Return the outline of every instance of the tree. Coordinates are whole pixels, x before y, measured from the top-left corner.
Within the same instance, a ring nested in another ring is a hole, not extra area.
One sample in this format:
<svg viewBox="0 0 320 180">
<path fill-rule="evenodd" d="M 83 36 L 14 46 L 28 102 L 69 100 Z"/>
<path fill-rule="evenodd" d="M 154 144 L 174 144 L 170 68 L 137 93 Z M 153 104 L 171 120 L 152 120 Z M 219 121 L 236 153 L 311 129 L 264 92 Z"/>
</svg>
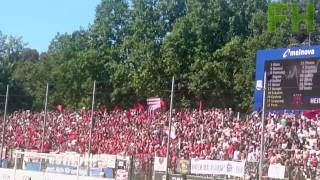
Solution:
<svg viewBox="0 0 320 180">
<path fill-rule="evenodd" d="M 36 50 L 27 48 L 20 38 L 10 37 L 0 34 L 0 79 L 3 84 L 0 90 L 4 91 L 5 84 L 10 83 L 23 94 L 31 99 L 22 101 L 31 104 L 34 109 L 41 109 L 43 105 L 45 86 L 47 82 L 51 85 L 49 102 L 50 106 L 62 103 L 71 108 L 89 107 L 91 101 L 93 80 L 97 80 L 97 103 L 112 107 L 115 103 L 127 108 L 137 101 L 143 101 L 150 96 L 159 96 L 169 100 L 171 81 L 171 77 L 175 75 L 176 81 L 175 98 L 176 106 L 182 105 L 186 107 L 192 106 L 199 100 L 205 101 L 206 106 L 231 107 L 238 110 L 247 111 L 251 109 L 253 98 L 256 50 L 265 48 L 284 47 L 298 43 L 300 39 L 304 40 L 305 34 L 291 34 L 289 21 L 285 22 L 278 28 L 276 33 L 267 33 L 267 11 L 268 0 L 245 0 L 241 1 L 221 0 L 210 0 L 206 1 L 192 0 L 134 0 L 129 2 L 125 0 L 103 0 L 96 9 L 95 22 L 86 29 L 76 30 L 72 33 L 57 34 L 50 43 L 48 51 L 39 55 Z M 315 35 L 311 37 L 314 43 L 319 41 L 319 37 Z M 306 3 L 302 0 L 298 3 Z"/>
<path fill-rule="evenodd" d="M 103 0 L 96 9 L 96 12 L 94 24 L 90 27 L 89 34 L 89 38 L 90 47 L 95 50 L 100 54 L 101 58 L 107 57 L 111 57 L 114 61 L 118 62 L 126 58 L 126 52 L 121 50 L 120 48 L 124 40 L 128 35 L 130 33 L 129 24 L 131 21 L 131 12 L 127 2 L 123 0 Z"/>
<path fill-rule="evenodd" d="M 9 98 L 10 100 L 8 104 L 8 111 L 17 110 L 23 108 L 30 107 L 32 103 L 32 99 L 16 81 L 12 77 L 13 73 L 17 68 L 17 64 L 21 62 L 21 55 L 26 44 L 23 42 L 21 38 L 18 38 L 11 36 L 4 35 L 0 30 L 0 79 L 1 105 L 1 109 L 3 109 L 5 98 L 6 86 L 9 85 L 10 87 L 9 92 L 10 90 Z"/>
<path fill-rule="evenodd" d="M 24 48 L 21 53 L 21 60 L 24 61 L 29 61 L 35 63 L 39 61 L 39 54 L 37 50 L 36 49 Z"/>
</svg>

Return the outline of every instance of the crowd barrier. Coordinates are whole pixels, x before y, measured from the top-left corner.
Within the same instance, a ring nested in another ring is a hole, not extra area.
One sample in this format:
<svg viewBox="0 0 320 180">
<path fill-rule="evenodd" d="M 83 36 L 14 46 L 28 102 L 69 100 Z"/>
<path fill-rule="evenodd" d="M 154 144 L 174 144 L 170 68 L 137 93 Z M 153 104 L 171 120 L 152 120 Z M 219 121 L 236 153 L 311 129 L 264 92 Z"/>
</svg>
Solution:
<svg viewBox="0 0 320 180">
<path fill-rule="evenodd" d="M 97 179 L 106 180 L 129 180 L 129 176 L 131 161 L 132 158 L 128 156 L 120 156 L 103 154 L 99 155 L 84 156 L 76 153 L 64 153 L 60 154 L 48 153 L 24 152 L 16 151 L 13 156 L 9 161 L 14 163 L 12 169 L 0 168 L 0 180 L 4 179 L 9 180 L 49 180 L 53 179 L 66 180 L 72 179 L 83 180 L 93 180 Z M 8 160 L 3 160 L 7 165 Z"/>
<path fill-rule="evenodd" d="M 168 180 L 208 180 L 231 179 L 257 179 L 259 170 L 259 162 L 244 162 L 228 161 L 206 160 L 190 159 L 192 160 L 179 160 L 173 170 Z M 320 179 L 320 162 L 317 167 L 307 166 L 286 166 L 278 164 L 264 164 L 262 172 L 263 179 L 273 179 L 284 180 L 288 179 L 311 180 L 316 180 Z M 166 158 L 154 157 L 154 180 L 161 180 L 164 176 L 165 171 L 166 167 Z"/>
<path fill-rule="evenodd" d="M 14 159 L 2 161 L 2 164 L 6 164 L 5 168 L 0 168 L 0 180 L 52 180 L 56 179 L 63 180 L 163 180 L 165 176 L 166 164 L 166 158 L 162 157 L 154 157 L 136 158 L 129 156 L 121 156 L 104 154 L 87 157 L 72 153 L 56 154 L 44 154 L 29 152 L 16 152 Z M 259 162 L 216 161 L 218 160 L 181 159 L 177 161 L 175 165 L 171 164 L 169 172 L 169 180 L 223 180 L 228 179 L 232 180 L 249 179 L 257 179 L 258 175 Z M 319 179 L 320 175 L 320 163 L 318 167 L 283 166 L 278 164 L 264 164 L 263 173 L 263 179 L 312 179 Z"/>
<path fill-rule="evenodd" d="M 38 171 L 17 170 L 12 169 L 8 169 L 0 168 L 0 179 L 3 180 L 114 180 L 114 178 L 101 178 L 86 176 L 80 176 L 61 174 L 49 173 Z"/>
</svg>

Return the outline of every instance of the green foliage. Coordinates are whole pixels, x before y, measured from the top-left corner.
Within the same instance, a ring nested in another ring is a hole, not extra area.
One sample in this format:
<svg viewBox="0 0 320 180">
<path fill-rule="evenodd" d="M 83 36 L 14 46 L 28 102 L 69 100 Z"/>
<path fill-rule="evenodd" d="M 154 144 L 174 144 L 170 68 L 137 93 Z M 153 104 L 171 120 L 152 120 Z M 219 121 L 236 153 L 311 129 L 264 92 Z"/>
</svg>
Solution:
<svg viewBox="0 0 320 180">
<path fill-rule="evenodd" d="M 315 8 L 313 3 L 307 3 L 306 12 L 301 14 L 299 14 L 299 7 L 297 4 L 293 4 L 291 5 L 292 11 L 291 16 L 291 24 L 292 32 L 299 32 L 300 30 L 300 24 L 301 22 L 305 22 L 307 27 L 307 29 L 306 27 L 307 32 L 314 32 L 315 30 L 315 26 L 314 22 L 315 16 L 314 18 L 315 12 Z"/>
<path fill-rule="evenodd" d="M 280 24 L 288 19 L 289 15 L 288 14 L 289 7 L 288 3 L 272 3 L 269 5 L 268 12 L 268 31 L 271 32 L 275 32 L 276 28 L 277 25 Z"/>
<path fill-rule="evenodd" d="M 174 98 L 175 107 L 186 108 L 194 106 L 198 100 L 202 100 L 206 107 L 230 107 L 244 111 L 252 110 L 253 94 L 253 86 L 255 70 L 255 54 L 258 49 L 289 46 L 290 38 L 288 22 L 284 22 L 273 34 L 267 32 L 267 0 L 245 0 L 241 1 L 211 0 L 206 1 L 192 0 L 169 1 L 165 0 L 135 0 L 130 3 L 124 0 L 102 0 L 97 8 L 94 23 L 86 29 L 81 29 L 69 34 L 57 34 L 52 40 L 47 52 L 40 55 L 34 50 L 26 48 L 21 39 L 10 37 L 0 34 L 0 91 L 5 93 L 5 85 L 9 83 L 12 87 L 12 94 L 21 94 L 24 98 L 16 98 L 11 107 L 43 109 L 46 82 L 50 84 L 49 95 L 49 107 L 51 108 L 60 103 L 71 109 L 75 108 L 89 107 L 91 102 L 93 80 L 97 81 L 96 101 L 98 105 L 102 105 L 111 108 L 117 103 L 123 108 L 128 107 L 137 102 L 145 102 L 146 98 L 152 96 L 158 96 L 164 98 L 168 104 L 170 95 L 171 77 L 175 75 L 176 85 Z M 320 38 L 314 37 L 315 41 Z"/>
</svg>

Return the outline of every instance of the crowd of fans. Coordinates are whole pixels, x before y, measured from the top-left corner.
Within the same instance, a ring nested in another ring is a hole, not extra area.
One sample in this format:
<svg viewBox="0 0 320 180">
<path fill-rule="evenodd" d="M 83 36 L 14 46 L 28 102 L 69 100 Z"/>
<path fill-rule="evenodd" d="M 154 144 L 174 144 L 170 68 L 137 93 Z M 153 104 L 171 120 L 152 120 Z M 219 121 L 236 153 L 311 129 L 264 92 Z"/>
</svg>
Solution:
<svg viewBox="0 0 320 180">
<path fill-rule="evenodd" d="M 261 124 L 260 114 L 256 112 L 244 117 L 237 117 L 230 109 L 207 109 L 209 110 L 173 111 L 170 151 L 172 164 L 179 159 L 188 159 L 192 158 L 222 160 L 249 161 L 259 161 Z M 168 137 L 168 112 L 158 111 L 153 119 L 148 118 L 148 112 L 139 110 L 110 112 L 101 109 L 94 112 L 91 153 L 98 153 L 132 155 L 139 157 L 165 156 Z M 319 139 L 320 127 L 320 121 L 316 119 L 308 119 L 300 115 L 288 114 L 267 114 L 265 124 L 265 158 L 271 164 L 279 163 L 283 165 L 317 166 L 320 156 L 320 143 Z M 90 126 L 90 110 L 83 109 L 77 112 L 64 111 L 60 112 L 51 111 L 47 114 L 43 152 L 57 152 L 73 151 L 81 153 L 86 153 L 88 149 Z M 5 148 L 12 149 L 40 150 L 43 130 L 44 112 L 16 111 L 8 116 L 5 128 Z"/>
</svg>

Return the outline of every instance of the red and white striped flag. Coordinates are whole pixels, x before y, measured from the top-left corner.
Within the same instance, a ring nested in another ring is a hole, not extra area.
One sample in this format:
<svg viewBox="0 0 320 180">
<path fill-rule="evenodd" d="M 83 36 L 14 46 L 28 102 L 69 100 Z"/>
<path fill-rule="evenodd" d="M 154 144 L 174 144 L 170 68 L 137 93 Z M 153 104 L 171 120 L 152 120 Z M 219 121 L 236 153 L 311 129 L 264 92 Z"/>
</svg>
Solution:
<svg viewBox="0 0 320 180">
<path fill-rule="evenodd" d="M 148 117 L 152 119 L 153 118 L 154 118 L 155 111 L 160 108 L 161 108 L 161 98 L 148 98 L 147 101 L 147 105 L 149 106 L 148 109 Z"/>
</svg>

